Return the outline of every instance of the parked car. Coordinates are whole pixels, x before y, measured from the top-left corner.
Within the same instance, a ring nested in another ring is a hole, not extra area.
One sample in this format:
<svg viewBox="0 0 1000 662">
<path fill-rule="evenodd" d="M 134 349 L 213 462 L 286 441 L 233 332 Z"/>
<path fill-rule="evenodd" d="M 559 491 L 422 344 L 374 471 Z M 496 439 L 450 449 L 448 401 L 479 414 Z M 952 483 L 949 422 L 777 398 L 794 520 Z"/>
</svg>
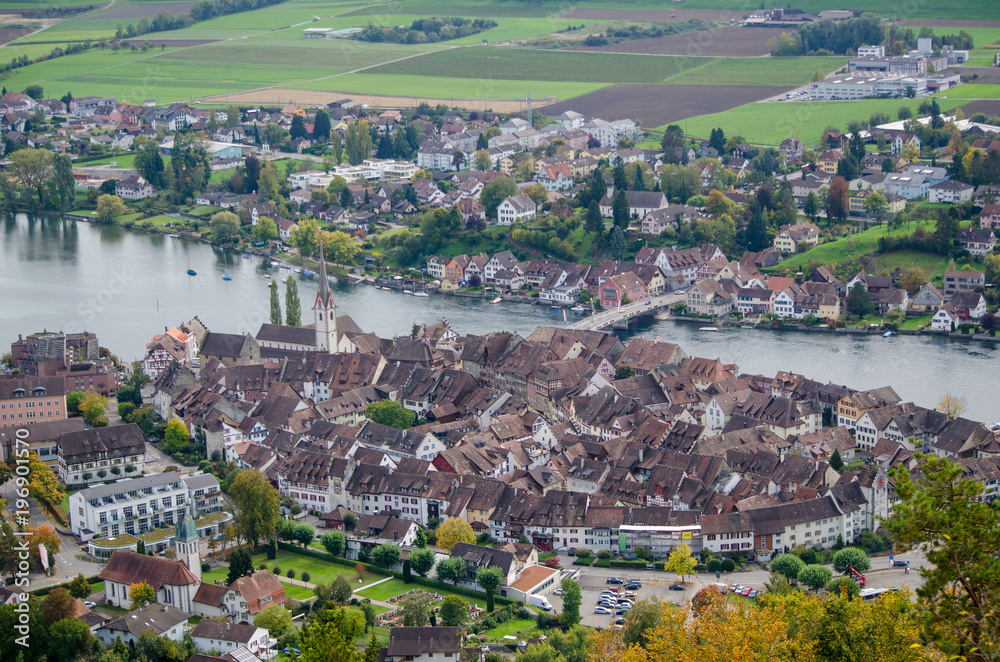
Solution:
<svg viewBox="0 0 1000 662">
<path fill-rule="evenodd" d="M 642 587 L 641 582 L 633 580 L 623 586 L 625 590 L 637 590 Z"/>
<path fill-rule="evenodd" d="M 615 577 L 609 577 L 606 581 L 607 584 L 624 584 L 625 582 L 621 578 Z"/>
<path fill-rule="evenodd" d="M 910 561 L 906 560 L 900 560 L 898 559 L 893 561 L 893 567 L 907 567 L 910 565 Z"/>
<path fill-rule="evenodd" d="M 679 591 L 683 591 L 687 589 L 683 586 L 678 584 L 671 584 L 668 588 L 670 589 L 668 590 Z"/>
<path fill-rule="evenodd" d="M 567 554 L 572 557 L 573 556 L 575 556 L 576 550 L 576 548 L 572 547 L 571 547 L 567 550 Z"/>
<path fill-rule="evenodd" d="M 91 601 L 85 601 L 84 604 L 87 608 L 92 609 L 98 606 L 96 603 Z"/>
<path fill-rule="evenodd" d="M 626 606 L 618 609 L 614 612 L 617 615 L 623 615 L 627 613 L 631 608 L 631 606 Z"/>
<path fill-rule="evenodd" d="M 625 618 L 620 616 L 613 621 L 617 625 L 621 625 L 625 623 Z"/>
<path fill-rule="evenodd" d="M 612 609 L 603 606 L 599 606 L 595 608 L 594 614 L 599 614 L 610 615 L 613 613 Z"/>
<path fill-rule="evenodd" d="M 563 595 L 564 591 L 560 588 L 552 592 L 556 595 Z"/>
</svg>

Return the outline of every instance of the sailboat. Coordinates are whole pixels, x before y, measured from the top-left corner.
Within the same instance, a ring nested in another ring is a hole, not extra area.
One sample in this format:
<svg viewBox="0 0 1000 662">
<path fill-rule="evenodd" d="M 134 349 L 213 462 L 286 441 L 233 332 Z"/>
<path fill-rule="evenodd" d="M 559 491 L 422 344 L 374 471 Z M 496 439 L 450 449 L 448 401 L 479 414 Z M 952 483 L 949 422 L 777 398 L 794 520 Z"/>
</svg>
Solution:
<svg viewBox="0 0 1000 662">
<path fill-rule="evenodd" d="M 228 274 L 224 274 L 221 278 L 225 281 L 231 281 L 232 279 L 230 275 Z"/>
</svg>

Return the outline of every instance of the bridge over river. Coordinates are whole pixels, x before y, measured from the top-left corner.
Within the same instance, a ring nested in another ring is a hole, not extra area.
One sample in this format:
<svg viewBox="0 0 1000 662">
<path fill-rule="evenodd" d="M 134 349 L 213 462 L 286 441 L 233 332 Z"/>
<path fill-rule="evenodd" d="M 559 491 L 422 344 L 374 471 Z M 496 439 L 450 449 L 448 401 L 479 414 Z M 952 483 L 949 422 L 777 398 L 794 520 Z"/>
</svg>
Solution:
<svg viewBox="0 0 1000 662">
<path fill-rule="evenodd" d="M 571 329 L 601 330 L 609 327 L 627 329 L 629 320 L 640 316 L 653 315 L 670 308 L 679 302 L 685 302 L 685 295 L 666 294 L 623 306 L 619 309 L 614 309 L 598 312 L 583 318 L 569 325 Z"/>
</svg>

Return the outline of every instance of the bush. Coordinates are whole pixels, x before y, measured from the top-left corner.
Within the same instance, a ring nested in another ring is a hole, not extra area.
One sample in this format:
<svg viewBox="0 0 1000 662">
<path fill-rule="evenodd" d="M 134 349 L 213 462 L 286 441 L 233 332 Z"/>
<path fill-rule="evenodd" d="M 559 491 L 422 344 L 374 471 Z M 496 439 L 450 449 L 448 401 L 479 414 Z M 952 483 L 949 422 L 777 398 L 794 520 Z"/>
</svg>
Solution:
<svg viewBox="0 0 1000 662">
<path fill-rule="evenodd" d="M 706 564 L 698 563 L 700 564 L 696 564 L 695 571 L 696 573 L 707 572 L 708 568 Z"/>
<path fill-rule="evenodd" d="M 736 566 L 735 562 L 732 558 L 727 558 L 722 561 L 722 570 L 725 572 L 731 572 L 735 570 Z"/>
<path fill-rule="evenodd" d="M 586 548 L 580 548 L 576 550 L 575 555 L 577 558 L 584 559 L 592 557 L 592 552 Z"/>
<path fill-rule="evenodd" d="M 281 576 L 281 567 L 276 565 L 272 570 L 273 574 Z"/>
<path fill-rule="evenodd" d="M 611 559 L 613 555 L 610 550 L 600 550 L 597 554 L 598 559 Z"/>
<path fill-rule="evenodd" d="M 201 567 L 202 573 L 206 573 L 210 571 L 211 569 L 211 564 L 207 562 L 202 562 Z"/>
<path fill-rule="evenodd" d="M 710 572 L 720 572 L 722 569 L 722 559 L 718 558 L 713 558 L 708 561 L 707 566 L 707 570 Z"/>
<path fill-rule="evenodd" d="M 608 567 L 630 569 L 645 569 L 648 565 L 646 561 L 624 560 L 611 560 Z"/>
<path fill-rule="evenodd" d="M 310 580 L 310 573 L 306 571 L 302 573 L 301 577 L 302 581 L 307 582 Z"/>
<path fill-rule="evenodd" d="M 267 569 L 268 565 L 266 562 L 262 562 L 259 566 L 259 570 L 263 570 Z"/>
<path fill-rule="evenodd" d="M 289 578 L 293 578 L 295 577 L 295 573 L 294 569 L 289 569 L 285 575 Z"/>
</svg>

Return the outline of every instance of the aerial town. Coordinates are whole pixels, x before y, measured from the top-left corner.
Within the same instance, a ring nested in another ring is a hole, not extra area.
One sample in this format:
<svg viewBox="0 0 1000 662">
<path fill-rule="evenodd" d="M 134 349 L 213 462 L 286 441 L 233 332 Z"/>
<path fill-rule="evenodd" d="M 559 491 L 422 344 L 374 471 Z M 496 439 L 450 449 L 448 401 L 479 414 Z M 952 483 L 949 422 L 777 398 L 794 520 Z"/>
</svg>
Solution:
<svg viewBox="0 0 1000 662">
<path fill-rule="evenodd" d="M 243 5 L 216 0 L 147 17 L 138 7 L 104 35 L 106 5 L 22 10 L 32 28 L 13 24 L 2 92 L 0 280 L 11 293 L 0 353 L 0 599 L 0 659 L 21 662 L 663 662 L 746 657 L 835 661 L 868 646 L 871 660 L 996 659 L 1000 484 L 1000 424 L 989 366 L 1000 326 L 1000 106 L 990 95 L 1000 94 L 1000 22 L 957 16 L 949 25 L 824 5 L 716 12 L 701 0 L 681 0 L 625 18 L 603 8 L 459 7 L 452 19 L 389 8 L 369 22 L 367 8 L 300 8 L 300 0 Z M 172 72 L 169 58 L 203 47 L 205 72 L 230 63 L 216 45 L 247 49 L 271 42 L 275 61 L 295 69 L 303 53 L 329 52 L 345 87 L 328 88 L 309 62 L 273 81 L 262 51 L 244 50 L 261 86 L 210 84 Z M 644 87 L 699 87 L 686 80 L 704 67 L 707 88 L 733 88 L 750 56 L 765 63 L 752 103 L 654 121 Z M 543 92 L 550 53 L 580 57 L 586 50 L 594 78 L 560 69 L 552 85 L 610 84 L 635 95 L 633 114 L 597 86 L 555 96 L 500 99 L 491 90 L 526 81 Z M 908 368 L 887 358 L 917 351 L 962 360 L 963 392 L 942 382 L 912 398 Z M 813 348 L 808 370 L 788 359 L 760 371 L 711 344 L 724 336 L 779 357 L 790 337 Z M 823 365 L 847 349 L 878 365 L 881 382 L 832 378 Z M 645 62 L 604 82 L 602 69 L 626 52 L 632 60 L 679 58 L 648 81 Z M 409 331 L 366 324 L 386 300 Z M 444 81 L 478 77 L 483 95 L 449 96 Z M 32 35 L 50 36 L 65 29 L 68 47 L 35 51 Z M 690 34 L 706 34 L 708 52 L 673 52 Z M 95 288 L 84 273 L 95 256 L 109 286 Z M 149 86 L 125 71 L 147 59 Z M 104 69 L 122 72 L 122 84 L 96 83 Z M 376 93 L 356 76 L 395 82 Z M 468 325 L 488 313 L 497 328 Z M 258 12 L 278 21 L 249 27 Z M 94 33 L 78 27 L 94 11 Z"/>
</svg>

